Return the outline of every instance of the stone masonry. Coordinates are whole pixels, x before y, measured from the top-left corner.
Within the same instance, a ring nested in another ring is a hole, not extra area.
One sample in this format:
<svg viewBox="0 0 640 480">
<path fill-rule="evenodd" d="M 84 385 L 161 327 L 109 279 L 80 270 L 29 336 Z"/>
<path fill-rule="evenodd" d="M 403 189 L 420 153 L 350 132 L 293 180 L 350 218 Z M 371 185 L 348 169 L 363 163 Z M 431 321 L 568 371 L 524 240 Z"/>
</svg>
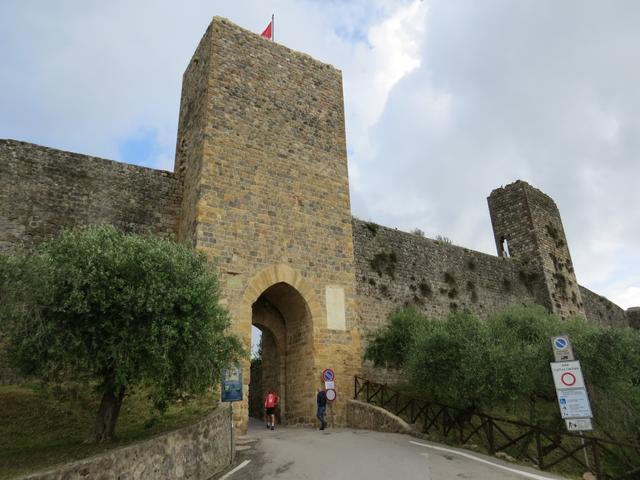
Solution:
<svg viewBox="0 0 640 480">
<path fill-rule="evenodd" d="M 537 264 L 537 270 L 544 276 L 549 298 L 544 302 L 551 311 L 565 318 L 575 315 L 584 315 L 584 307 L 572 263 L 568 245 L 558 209 L 554 201 L 547 195 L 524 182 L 518 181 L 504 187 L 494 190 L 488 198 L 489 207 L 498 253 L 501 257 L 508 256 Z"/>
<path fill-rule="evenodd" d="M 265 324 L 251 308 L 258 300 L 269 303 L 280 313 L 282 358 L 286 360 L 280 372 L 287 388 L 280 393 L 286 404 L 285 418 L 295 423 L 312 424 L 315 392 L 323 368 L 333 367 L 345 388 L 358 370 L 360 357 L 358 332 L 355 328 L 355 285 L 341 75 L 332 67 L 246 31 L 223 19 L 215 18 L 203 37 L 184 75 L 175 171 L 182 177 L 184 191 L 178 235 L 218 261 L 225 303 L 234 319 L 237 333 L 249 344 L 252 324 Z M 239 411 L 238 422 L 243 426 L 247 416 L 246 404 Z M 339 417 L 344 417 L 342 402 L 338 402 Z M 248 361 L 244 378 L 249 381 Z"/>
<path fill-rule="evenodd" d="M 362 346 L 369 334 L 386 323 L 390 311 L 409 304 L 430 315 L 440 316 L 464 308 L 483 316 L 516 304 L 539 304 L 564 317 L 579 313 L 600 324 L 640 326 L 640 314 L 631 308 L 628 313 L 577 283 L 558 209 L 547 195 L 521 181 L 491 192 L 489 204 L 499 256 L 493 256 L 354 219 L 350 211 L 341 72 L 332 67 L 247 31 L 216 16 L 206 31 L 184 73 L 174 172 L 162 172 L 11 140 L 0 140 L 0 250 L 36 243 L 51 237 L 63 228 L 96 223 L 111 223 L 125 230 L 170 235 L 205 252 L 219 267 L 222 301 L 231 314 L 234 329 L 249 347 L 252 324 L 263 330 L 263 369 L 251 392 L 274 388 L 282 399 L 278 410 L 283 423 L 307 425 L 314 423 L 315 395 L 323 368 L 335 369 L 338 396 L 331 409 L 333 423 L 344 426 L 354 375 L 364 373 L 373 380 L 393 380 L 396 375 L 362 363 Z M 249 402 L 234 408 L 236 427 L 245 430 Z M 0 382 L 16 381 L 0 354 Z M 250 392 L 251 375 L 248 358 L 244 364 L 245 398 Z M 253 411 L 259 411 L 261 400 L 253 398 Z"/>
</svg>

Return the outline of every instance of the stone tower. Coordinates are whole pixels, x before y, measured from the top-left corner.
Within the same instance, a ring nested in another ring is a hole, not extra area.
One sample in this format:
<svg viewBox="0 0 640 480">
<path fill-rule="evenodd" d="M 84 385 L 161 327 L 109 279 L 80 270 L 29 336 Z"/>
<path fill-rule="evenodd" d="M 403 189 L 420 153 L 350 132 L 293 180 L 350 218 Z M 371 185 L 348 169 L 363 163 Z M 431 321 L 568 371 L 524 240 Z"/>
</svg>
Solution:
<svg viewBox="0 0 640 480">
<path fill-rule="evenodd" d="M 307 424 L 314 423 L 315 395 L 323 368 L 335 369 L 338 398 L 333 407 L 334 424 L 344 423 L 346 397 L 350 395 L 352 377 L 360 370 L 360 341 L 355 324 L 355 283 L 353 242 L 349 195 L 341 73 L 335 68 L 237 27 L 226 19 L 214 17 L 183 76 L 183 84 L 176 154 L 175 170 L 184 186 L 178 238 L 202 250 L 219 264 L 222 299 L 229 310 L 237 333 L 250 345 L 252 323 L 263 331 L 263 387 L 276 389 L 281 398 L 280 416 L 287 423 Z M 248 413 L 246 400 L 235 419 L 243 430 Z M 245 394 L 249 394 L 249 360 L 244 365 Z"/>
<path fill-rule="evenodd" d="M 542 275 L 549 294 L 548 303 L 550 310 L 564 318 L 577 314 L 584 316 L 584 309 L 559 211 L 554 201 L 547 195 L 523 181 L 517 181 L 504 187 L 493 190 L 488 198 L 489 209 L 499 256 L 505 257 L 509 256 L 527 262 Z"/>
</svg>

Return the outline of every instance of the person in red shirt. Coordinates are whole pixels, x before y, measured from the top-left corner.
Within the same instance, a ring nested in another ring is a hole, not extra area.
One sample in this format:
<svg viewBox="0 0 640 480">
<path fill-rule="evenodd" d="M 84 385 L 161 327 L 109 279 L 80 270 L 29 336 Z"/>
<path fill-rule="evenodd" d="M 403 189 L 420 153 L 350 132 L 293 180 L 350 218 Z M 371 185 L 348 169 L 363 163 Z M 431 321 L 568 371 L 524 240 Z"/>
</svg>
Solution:
<svg viewBox="0 0 640 480">
<path fill-rule="evenodd" d="M 268 429 L 275 430 L 275 409 L 278 403 L 279 399 L 277 394 L 270 389 L 265 398 L 265 403 L 264 401 L 266 424 Z"/>
</svg>

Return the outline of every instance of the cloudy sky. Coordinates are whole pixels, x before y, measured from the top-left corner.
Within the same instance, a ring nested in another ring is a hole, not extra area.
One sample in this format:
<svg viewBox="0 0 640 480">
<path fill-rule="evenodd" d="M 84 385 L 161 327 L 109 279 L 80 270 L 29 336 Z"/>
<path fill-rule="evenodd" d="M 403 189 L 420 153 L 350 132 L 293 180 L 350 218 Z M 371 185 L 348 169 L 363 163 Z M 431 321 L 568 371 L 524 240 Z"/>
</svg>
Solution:
<svg viewBox="0 0 640 480">
<path fill-rule="evenodd" d="M 343 72 L 353 215 L 404 230 L 421 229 L 429 236 L 446 235 L 456 244 L 495 254 L 486 199 L 491 190 L 520 178 L 551 195 L 560 208 L 580 283 L 626 307 L 640 305 L 640 163 L 637 156 L 640 151 L 640 2 L 595 0 L 351 0 L 183 0 L 2 0 L 0 7 L 0 136 L 157 168 L 172 169 L 182 73 L 213 14 L 224 16 L 245 28 L 259 33 L 276 13 L 276 41 L 336 66 Z"/>
</svg>

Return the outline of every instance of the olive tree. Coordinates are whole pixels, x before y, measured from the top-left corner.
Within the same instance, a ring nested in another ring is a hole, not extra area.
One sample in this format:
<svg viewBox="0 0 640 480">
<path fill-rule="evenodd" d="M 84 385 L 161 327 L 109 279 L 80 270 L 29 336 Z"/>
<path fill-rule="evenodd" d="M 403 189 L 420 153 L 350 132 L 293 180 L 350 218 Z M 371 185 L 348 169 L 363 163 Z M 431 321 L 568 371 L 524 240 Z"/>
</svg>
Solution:
<svg viewBox="0 0 640 480">
<path fill-rule="evenodd" d="M 94 438 L 98 442 L 109 441 L 113 436 L 122 403 L 128 390 L 141 385 L 150 390 L 156 405 L 161 408 L 173 397 L 181 393 L 203 394 L 218 380 L 221 368 L 245 353 L 238 338 L 229 333 L 230 322 L 226 310 L 218 304 L 219 291 L 216 274 L 203 254 L 173 242 L 148 235 L 126 234 L 108 225 L 64 231 L 57 237 L 30 250 L 0 255 L 0 320 L 7 339 L 9 358 L 22 373 L 49 381 L 82 380 L 96 386 L 101 399 L 96 418 Z"/>
</svg>

